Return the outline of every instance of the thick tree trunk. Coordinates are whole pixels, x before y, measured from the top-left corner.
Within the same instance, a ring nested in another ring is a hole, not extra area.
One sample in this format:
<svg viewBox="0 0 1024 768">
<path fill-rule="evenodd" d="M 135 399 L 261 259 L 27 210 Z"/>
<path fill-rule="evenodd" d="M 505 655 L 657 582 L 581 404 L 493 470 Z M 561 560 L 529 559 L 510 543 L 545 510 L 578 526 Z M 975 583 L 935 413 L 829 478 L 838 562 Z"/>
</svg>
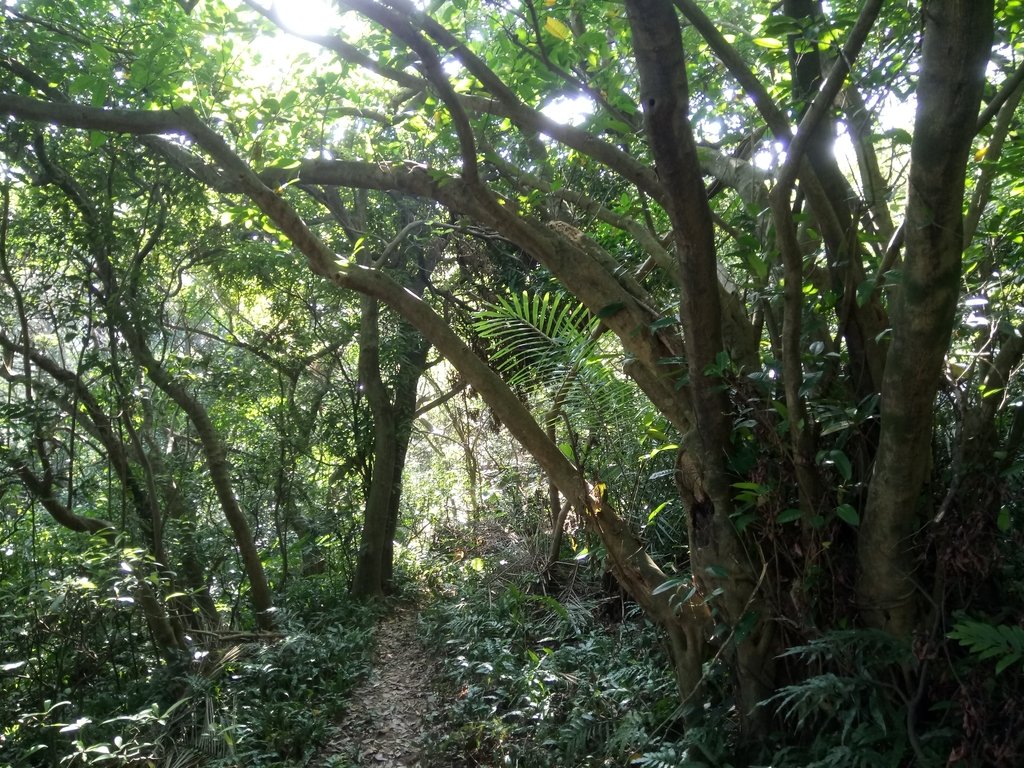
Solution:
<svg viewBox="0 0 1024 768">
<path fill-rule="evenodd" d="M 362 598 L 379 597 L 385 593 L 385 562 L 389 529 L 390 504 L 397 473 L 397 435 L 390 413 L 374 414 L 374 460 L 369 491 L 364 508 L 364 517 L 360 545 L 352 587 L 353 596 Z"/>
<path fill-rule="evenodd" d="M 882 384 L 880 440 L 859 541 L 859 594 L 861 613 L 867 624 L 908 639 L 915 624 L 915 534 L 919 525 L 921 490 L 929 467 L 934 402 L 951 333 L 957 303 L 963 242 L 962 229 L 965 170 L 976 122 L 992 38 L 993 0 L 930 0 L 922 9 L 925 26 L 909 184 L 903 276 L 893 310 L 893 335 Z"/>
<path fill-rule="evenodd" d="M 804 152 L 823 195 L 808 194 L 808 199 L 822 235 L 828 256 L 828 275 L 831 289 L 844 297 L 844 321 L 840 331 L 846 342 L 850 372 L 854 388 L 860 398 L 872 395 L 877 389 L 883 367 L 883 350 L 879 336 L 886 326 L 884 314 L 874 300 L 862 306 L 856 297 L 857 288 L 866 280 L 857 234 L 858 198 L 839 166 L 834 151 L 836 132 L 832 116 L 819 121 L 808 137 Z M 789 35 L 789 52 L 793 91 L 798 118 L 803 118 L 823 81 L 822 58 L 815 39 L 797 47 L 804 35 Z M 783 13 L 812 29 L 823 17 L 820 0 L 784 0 Z"/>
<path fill-rule="evenodd" d="M 320 379 L 303 409 L 296 401 L 298 379 L 297 374 L 291 374 L 288 379 L 287 412 L 279 429 L 281 445 L 274 489 L 275 509 L 282 518 L 282 530 L 294 532 L 300 538 L 300 576 L 306 576 L 322 573 L 326 566 L 324 554 L 317 542 L 316 532 L 308 519 L 295 504 L 292 479 L 296 472 L 301 457 L 308 453 L 320 408 L 331 386 L 331 373 L 334 363 L 330 363 L 320 372 Z M 287 542 L 280 542 L 282 554 L 287 550 Z"/>
<path fill-rule="evenodd" d="M 190 598 L 198 609 L 199 616 L 196 616 L 192 623 L 200 623 L 203 628 L 215 630 L 220 627 L 220 616 L 209 587 L 209 574 L 199 555 L 197 537 L 194 523 L 190 520 L 183 520 L 178 560 L 182 578 L 190 593 Z M 204 621 L 200 621 L 200 615 Z"/>
<path fill-rule="evenodd" d="M 360 387 L 367 401 L 372 415 L 374 440 L 372 472 L 364 510 L 364 517 L 360 545 L 352 587 L 352 594 L 361 598 L 378 597 L 384 594 L 384 559 L 391 497 L 396 475 L 397 434 L 392 406 L 380 369 L 379 303 L 375 298 L 363 297 L 361 301 L 361 314 L 358 367 Z"/>
<path fill-rule="evenodd" d="M 401 509 L 401 501 L 403 490 L 403 477 L 415 416 L 418 386 L 430 346 L 428 342 L 412 329 L 406 331 L 415 335 L 417 346 L 409 355 L 403 364 L 395 390 L 396 436 L 397 440 L 395 460 L 395 477 L 389 502 L 388 521 L 388 529 L 385 541 L 385 550 L 383 580 L 385 590 L 391 591 L 394 579 L 394 545 Z"/>
</svg>

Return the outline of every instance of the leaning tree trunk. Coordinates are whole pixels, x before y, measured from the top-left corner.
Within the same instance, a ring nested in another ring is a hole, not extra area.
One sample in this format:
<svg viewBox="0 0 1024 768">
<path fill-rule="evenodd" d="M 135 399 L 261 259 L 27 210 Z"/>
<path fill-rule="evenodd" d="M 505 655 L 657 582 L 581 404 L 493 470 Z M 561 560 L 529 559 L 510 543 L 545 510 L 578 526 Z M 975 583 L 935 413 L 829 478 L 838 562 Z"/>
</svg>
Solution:
<svg viewBox="0 0 1024 768">
<path fill-rule="evenodd" d="M 195 427 L 201 442 L 212 482 L 223 512 L 232 530 L 250 583 L 251 599 L 257 625 L 262 629 L 273 629 L 273 605 L 267 579 L 247 522 L 234 491 L 226 447 L 202 403 L 169 374 L 147 345 L 143 331 L 125 302 L 131 295 L 120 283 L 110 256 L 114 243 L 113 236 L 99 211 L 66 170 L 48 156 L 44 140 L 39 136 L 36 148 L 44 178 L 62 190 L 71 205 L 77 209 L 89 233 L 93 268 L 102 284 L 101 299 L 112 326 L 122 333 L 134 358 L 146 371 L 148 378 L 184 411 Z"/>
<path fill-rule="evenodd" d="M 914 574 L 916 531 L 920 528 L 921 492 L 930 462 L 934 402 L 955 318 L 963 247 L 962 225 L 966 165 L 977 119 L 993 31 L 993 0 L 932 0 L 922 8 L 925 26 L 906 215 L 903 275 L 892 314 L 893 334 L 882 383 L 880 439 L 859 542 L 859 596 L 862 614 L 867 624 L 907 639 L 915 626 L 917 595 Z"/>
<path fill-rule="evenodd" d="M 269 630 L 274 628 L 272 596 L 260 556 L 247 521 L 235 492 L 225 444 L 202 403 L 169 374 L 148 348 L 138 330 L 127 323 L 120 323 L 120 328 L 136 360 L 146 371 L 148 378 L 184 411 L 195 428 L 201 444 L 212 483 L 222 511 L 232 531 L 250 586 L 250 599 L 259 629 Z"/>
</svg>

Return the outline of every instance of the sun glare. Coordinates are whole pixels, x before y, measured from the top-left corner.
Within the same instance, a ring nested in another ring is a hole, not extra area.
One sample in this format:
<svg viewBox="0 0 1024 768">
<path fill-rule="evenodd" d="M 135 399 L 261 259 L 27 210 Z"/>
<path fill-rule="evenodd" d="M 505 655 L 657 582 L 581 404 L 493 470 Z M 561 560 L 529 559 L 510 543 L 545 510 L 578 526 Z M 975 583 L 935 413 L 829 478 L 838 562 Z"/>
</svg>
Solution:
<svg viewBox="0 0 1024 768">
<path fill-rule="evenodd" d="M 306 36 L 324 34 L 334 30 L 340 25 L 340 19 L 332 4 L 324 0 L 286 0 L 273 2 L 272 6 L 281 19 L 286 30 L 298 35 Z"/>
<path fill-rule="evenodd" d="M 248 48 L 255 60 L 247 69 L 249 83 L 255 87 L 270 88 L 278 87 L 288 80 L 298 57 L 305 55 L 315 57 L 324 53 L 320 45 L 305 38 L 334 33 L 345 33 L 343 17 L 333 8 L 329 0 L 261 0 L 261 5 L 278 17 L 280 28 L 277 32 L 259 36 L 249 44 Z"/>
<path fill-rule="evenodd" d="M 589 96 L 578 95 L 576 96 L 559 96 L 548 102 L 541 110 L 543 114 L 552 120 L 560 124 L 567 124 L 571 126 L 577 126 L 583 123 L 594 111 L 595 106 L 593 100 Z"/>
</svg>

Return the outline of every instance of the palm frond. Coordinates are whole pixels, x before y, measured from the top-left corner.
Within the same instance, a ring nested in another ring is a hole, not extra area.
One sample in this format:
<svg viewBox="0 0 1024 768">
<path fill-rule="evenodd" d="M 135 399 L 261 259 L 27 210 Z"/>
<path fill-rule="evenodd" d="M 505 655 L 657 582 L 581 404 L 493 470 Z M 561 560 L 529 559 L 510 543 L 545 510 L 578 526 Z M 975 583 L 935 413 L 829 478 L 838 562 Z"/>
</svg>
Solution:
<svg viewBox="0 0 1024 768">
<path fill-rule="evenodd" d="M 576 368 L 586 357 L 592 344 L 591 335 L 598 321 L 589 314 L 583 305 L 562 294 L 538 293 L 531 294 L 525 291 L 499 300 L 479 313 L 474 325 L 476 331 L 495 347 L 492 359 L 498 371 L 506 377 L 510 385 L 517 386 L 545 381 Z"/>
</svg>

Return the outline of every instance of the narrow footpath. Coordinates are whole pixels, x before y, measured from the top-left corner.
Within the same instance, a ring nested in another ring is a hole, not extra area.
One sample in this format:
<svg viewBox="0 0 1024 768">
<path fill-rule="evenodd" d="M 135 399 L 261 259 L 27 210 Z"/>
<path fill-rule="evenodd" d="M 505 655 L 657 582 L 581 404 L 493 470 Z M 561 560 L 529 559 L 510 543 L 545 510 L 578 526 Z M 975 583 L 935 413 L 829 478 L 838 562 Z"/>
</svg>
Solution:
<svg viewBox="0 0 1024 768">
<path fill-rule="evenodd" d="M 436 705 L 436 696 L 431 687 L 433 663 L 420 642 L 416 609 L 400 608 L 393 615 L 381 620 L 377 626 L 373 669 L 366 681 L 353 691 L 345 717 L 339 722 L 336 733 L 312 765 L 323 767 L 427 768 L 421 759 L 427 712 Z"/>
</svg>

